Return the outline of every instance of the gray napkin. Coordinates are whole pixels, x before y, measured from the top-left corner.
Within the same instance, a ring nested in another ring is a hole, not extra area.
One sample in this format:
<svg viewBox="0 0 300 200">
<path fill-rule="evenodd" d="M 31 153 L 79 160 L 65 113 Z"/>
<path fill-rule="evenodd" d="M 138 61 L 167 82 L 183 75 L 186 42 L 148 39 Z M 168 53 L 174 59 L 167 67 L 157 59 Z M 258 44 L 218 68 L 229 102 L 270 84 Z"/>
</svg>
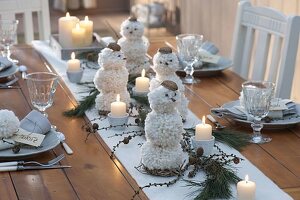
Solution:
<svg viewBox="0 0 300 200">
<path fill-rule="evenodd" d="M 226 117 L 238 119 L 243 120 L 247 120 L 251 121 L 251 117 L 249 116 L 243 111 L 242 110 L 240 106 L 234 106 L 230 108 L 215 108 L 211 109 L 211 113 L 219 117 Z M 268 115 L 271 119 L 285 119 L 287 117 L 291 117 L 294 115 L 298 115 L 297 112 L 296 105 L 294 102 L 290 101 L 291 102 L 286 103 L 286 105 L 288 109 L 280 111 L 282 112 L 282 116 L 283 117 L 279 118 L 277 114 L 274 113 L 273 114 L 271 110 Z"/>
<path fill-rule="evenodd" d="M 5 57 L 0 57 L 0 72 L 5 70 L 11 67 L 12 66 L 12 62 L 10 61 Z"/>
<path fill-rule="evenodd" d="M 29 132 L 39 133 L 40 134 L 44 134 L 48 133 L 51 129 L 51 124 L 47 118 L 41 113 L 35 110 L 32 110 L 25 118 L 20 121 L 20 128 L 21 128 Z"/>
<path fill-rule="evenodd" d="M 219 51 L 219 50 L 214 44 L 214 43 L 207 41 L 205 41 L 201 46 L 200 48 L 205 50 L 210 53 L 214 55 L 218 53 Z"/>
</svg>

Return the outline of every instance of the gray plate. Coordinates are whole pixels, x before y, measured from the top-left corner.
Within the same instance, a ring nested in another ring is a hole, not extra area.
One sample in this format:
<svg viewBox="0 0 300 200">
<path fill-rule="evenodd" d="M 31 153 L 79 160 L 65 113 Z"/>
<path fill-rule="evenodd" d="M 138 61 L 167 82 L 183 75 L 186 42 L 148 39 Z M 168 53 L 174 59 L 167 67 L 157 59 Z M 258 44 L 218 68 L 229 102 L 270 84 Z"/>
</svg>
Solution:
<svg viewBox="0 0 300 200">
<path fill-rule="evenodd" d="M 47 133 L 45 138 L 40 147 L 36 148 L 21 148 L 20 152 L 16 154 L 12 152 L 12 150 L 11 149 L 1 150 L 0 153 L 0 159 L 7 158 L 13 159 L 16 158 L 30 157 L 36 155 L 50 150 L 56 147 L 60 142 L 57 136 L 56 137 L 56 132 L 53 130 L 52 130 L 48 133 Z"/>
<path fill-rule="evenodd" d="M 232 60 L 229 59 L 224 57 L 221 57 L 218 63 L 219 64 L 206 64 L 200 69 L 195 69 L 194 74 L 195 77 L 206 77 L 218 75 L 220 73 L 224 70 L 232 66 L 233 63 Z M 184 70 L 182 69 L 183 70 L 178 70 L 177 72 L 180 76 L 184 76 L 185 74 Z M 182 68 L 184 68 L 183 66 Z"/>
<path fill-rule="evenodd" d="M 14 64 L 11 64 L 13 65 L 9 68 L 5 70 L 0 72 L 0 78 L 3 78 L 11 76 L 17 72 L 18 72 L 18 66 Z"/>
<path fill-rule="evenodd" d="M 290 127 L 300 123 L 300 117 L 294 117 L 296 118 L 291 118 L 282 120 L 278 119 L 279 120 L 273 120 L 272 122 L 268 123 L 263 123 L 264 125 L 264 129 L 282 129 Z M 222 106 L 224 108 L 231 108 L 235 106 L 240 105 L 239 100 L 234 101 L 223 104 Z M 238 122 L 248 126 L 249 124 L 249 127 L 252 122 L 246 120 L 242 120 L 233 118 L 230 118 Z M 300 115 L 300 104 L 296 104 L 296 107 L 298 115 Z"/>
</svg>

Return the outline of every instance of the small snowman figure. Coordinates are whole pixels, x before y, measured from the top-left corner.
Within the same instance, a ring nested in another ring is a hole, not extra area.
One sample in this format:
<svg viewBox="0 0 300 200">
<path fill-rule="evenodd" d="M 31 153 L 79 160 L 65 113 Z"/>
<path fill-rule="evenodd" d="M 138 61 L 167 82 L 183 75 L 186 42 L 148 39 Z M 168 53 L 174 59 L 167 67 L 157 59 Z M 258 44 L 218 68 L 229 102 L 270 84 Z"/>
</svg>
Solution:
<svg viewBox="0 0 300 200">
<path fill-rule="evenodd" d="M 175 82 L 167 80 L 162 82 L 160 86 L 148 93 L 149 104 L 152 110 L 147 116 L 145 122 L 145 133 L 147 141 L 143 145 L 141 151 L 142 163 L 146 170 L 151 173 L 152 170 L 174 170 L 179 169 L 182 164 L 183 152 L 180 143 L 182 139 L 182 134 L 184 131 L 181 117 L 176 108 L 177 103 L 180 99 L 180 93 Z"/>
<path fill-rule="evenodd" d="M 146 55 L 149 46 L 149 42 L 147 38 L 143 36 L 144 32 L 144 25 L 140 22 L 134 17 L 130 17 L 121 24 L 121 33 L 122 37 L 118 40 L 118 43 L 121 47 L 121 51 L 124 53 L 127 60 L 125 61 L 127 62 L 126 66 L 129 72 L 129 74 L 141 74 L 143 68 L 147 71 L 150 67 L 150 63 L 149 60 Z"/>
<path fill-rule="evenodd" d="M 127 90 L 128 74 L 126 67 L 126 59 L 124 55 L 121 51 L 121 47 L 116 43 L 110 43 L 107 48 L 103 49 L 99 54 L 98 61 L 100 68 L 95 74 L 94 81 L 95 87 L 99 90 L 100 94 L 97 96 L 95 101 L 96 107 L 100 112 L 108 113 L 110 110 L 111 103 L 115 101 L 118 93 L 120 95 L 120 99 L 127 104 L 127 108 L 130 102 L 130 96 Z"/>
<path fill-rule="evenodd" d="M 178 102 L 177 110 L 178 110 L 181 116 L 183 121 L 185 121 L 187 117 L 188 113 L 188 101 L 184 94 L 184 90 L 185 90 L 184 86 L 181 80 L 176 74 L 176 72 L 179 68 L 179 62 L 178 58 L 176 54 L 171 51 L 173 50 L 169 47 L 163 47 L 158 50 L 158 51 L 154 56 L 153 60 L 153 64 L 152 68 L 156 73 L 156 77 L 151 80 L 150 83 L 150 91 L 151 91 L 160 86 L 160 83 L 166 80 L 170 80 L 176 83 L 179 89 L 179 92 L 180 98 Z"/>
</svg>

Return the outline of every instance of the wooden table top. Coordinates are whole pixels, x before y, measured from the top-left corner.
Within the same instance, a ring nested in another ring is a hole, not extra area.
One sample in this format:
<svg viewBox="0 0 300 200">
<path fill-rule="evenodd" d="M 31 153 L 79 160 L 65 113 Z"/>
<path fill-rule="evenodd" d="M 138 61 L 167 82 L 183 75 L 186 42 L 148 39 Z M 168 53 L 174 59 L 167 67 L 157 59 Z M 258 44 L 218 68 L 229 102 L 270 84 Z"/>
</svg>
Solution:
<svg viewBox="0 0 300 200">
<path fill-rule="evenodd" d="M 138 187 L 136 183 L 117 159 L 110 160 L 110 151 L 107 146 L 99 136 L 93 135 L 85 142 L 86 133 L 80 129 L 87 119 L 83 118 L 68 118 L 63 116 L 62 111 L 76 106 L 76 101 L 64 83 L 61 80 L 55 95 L 54 105 L 47 110 L 51 122 L 57 126 L 58 130 L 66 134 L 66 141 L 74 151 L 73 155 L 68 155 L 60 164 L 71 165 L 71 169 L 37 170 L 0 173 L 0 199 L 28 199 L 32 200 L 51 199 L 59 200 L 70 199 L 131 199 L 135 189 Z M 300 199 L 300 126 L 291 129 L 262 131 L 272 137 L 272 142 L 261 145 L 252 144 L 243 150 L 242 154 L 280 187 L 290 194 L 295 199 Z M 238 98 L 243 80 L 228 69 L 219 76 L 208 78 L 201 78 L 201 83 L 186 87 L 186 95 L 190 101 L 189 108 L 199 117 L 210 113 L 210 108 L 218 106 Z M 25 83 L 17 73 L 20 79 L 18 83 L 21 89 L 0 89 L 0 109 L 10 109 L 21 119 L 33 109 L 28 96 L 28 91 Z M 45 61 L 32 47 L 26 45 L 15 48 L 14 54 L 21 64 L 28 66 L 28 72 L 49 71 Z M 165 40 L 174 45 L 174 38 L 161 38 L 151 40 L 149 53 L 152 57 L 160 46 L 165 46 Z M 53 150 L 39 155 L 33 160 L 46 161 L 65 152 L 60 145 Z M 224 124 L 251 133 L 251 128 L 245 128 L 226 120 L 219 120 Z M 142 192 L 138 198 L 148 199 Z"/>
</svg>

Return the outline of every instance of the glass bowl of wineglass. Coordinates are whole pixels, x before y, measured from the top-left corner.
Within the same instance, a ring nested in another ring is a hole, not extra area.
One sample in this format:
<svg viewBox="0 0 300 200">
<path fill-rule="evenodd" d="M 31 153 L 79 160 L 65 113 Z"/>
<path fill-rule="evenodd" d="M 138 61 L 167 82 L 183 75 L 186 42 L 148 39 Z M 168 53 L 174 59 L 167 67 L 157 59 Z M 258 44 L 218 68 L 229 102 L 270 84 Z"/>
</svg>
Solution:
<svg viewBox="0 0 300 200">
<path fill-rule="evenodd" d="M 46 109 L 52 106 L 53 102 L 54 93 L 55 93 L 58 82 L 58 77 L 56 74 L 47 72 L 35 72 L 37 73 L 33 73 L 27 74 L 26 79 L 27 84 L 29 92 L 29 95 L 32 105 L 37 109 L 45 116 L 47 117 Z"/>
<path fill-rule="evenodd" d="M 187 84 L 191 84 L 199 82 L 201 80 L 194 79 L 193 75 L 194 71 L 194 64 L 198 61 L 199 53 L 200 48 L 203 42 L 203 35 L 195 34 L 181 34 L 176 36 L 177 48 L 180 57 L 186 65 L 184 69 L 186 75 L 184 79 L 182 81 Z"/>
<path fill-rule="evenodd" d="M 263 127 L 263 125 L 261 121 L 262 118 L 266 117 L 269 112 L 270 107 L 274 92 L 275 84 L 271 82 L 265 81 L 247 81 L 242 84 L 243 98 L 243 105 L 247 113 L 252 120 L 252 122 L 251 126 L 253 130 L 253 134 L 251 138 L 250 142 L 259 144 L 266 143 L 271 141 L 271 138 L 265 135 L 261 135 L 261 130 Z"/>
<path fill-rule="evenodd" d="M 7 59 L 16 64 L 18 63 L 18 60 L 12 59 L 11 56 L 11 46 L 15 44 L 16 43 L 17 33 L 18 20 L 7 20 L 3 19 L 1 20 L 0 21 L 0 44 L 3 48 L 2 55 L 3 57 L 7 57 Z"/>
</svg>

